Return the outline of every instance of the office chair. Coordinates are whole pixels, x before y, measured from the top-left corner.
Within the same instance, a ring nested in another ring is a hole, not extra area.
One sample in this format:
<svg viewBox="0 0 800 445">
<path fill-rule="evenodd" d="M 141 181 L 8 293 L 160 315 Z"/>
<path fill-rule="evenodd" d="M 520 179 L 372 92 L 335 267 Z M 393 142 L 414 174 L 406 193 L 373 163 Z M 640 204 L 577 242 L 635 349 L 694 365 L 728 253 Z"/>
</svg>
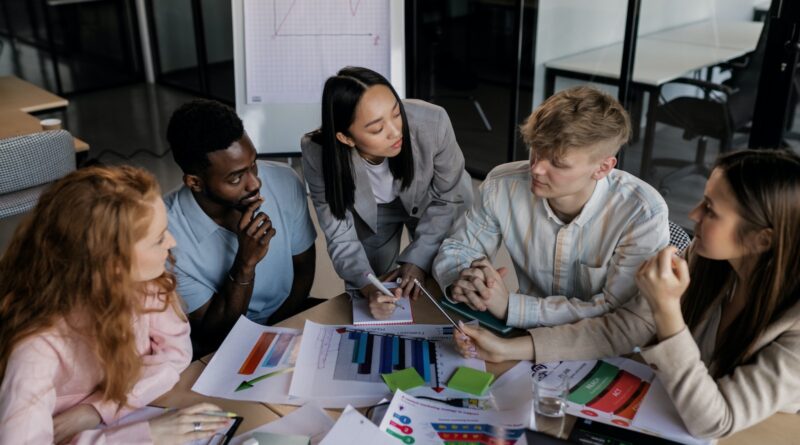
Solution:
<svg viewBox="0 0 800 445">
<path fill-rule="evenodd" d="M 668 183 L 675 179 L 694 174 L 699 174 L 707 177 L 710 172 L 704 161 L 709 137 L 719 140 L 719 151 L 723 153 L 731 150 L 734 133 L 746 129 L 753 117 L 760 73 L 765 51 L 769 24 L 769 19 L 764 26 L 754 53 L 721 66 L 731 72 L 731 78 L 721 83 L 689 78 L 680 78 L 662 85 L 654 100 L 664 101 L 656 106 L 652 116 L 648 116 L 646 133 L 643 150 L 643 159 L 648 159 L 654 148 L 655 130 L 656 122 L 683 129 L 683 140 L 692 140 L 699 137 L 694 161 L 689 162 L 676 159 L 667 159 L 661 158 L 643 162 L 641 176 L 645 180 L 651 177 L 653 168 L 657 165 L 680 167 L 662 178 L 658 187 L 663 195 L 669 192 Z M 666 101 L 661 94 L 661 87 L 676 84 L 688 85 L 695 87 L 703 92 L 702 97 L 682 96 Z"/>
<path fill-rule="evenodd" d="M 76 169 L 73 139 L 69 132 L 62 130 L 55 130 L 8 138 L 0 139 L 0 219 L 29 211 L 35 206 L 41 193 L 51 183 Z"/>
</svg>

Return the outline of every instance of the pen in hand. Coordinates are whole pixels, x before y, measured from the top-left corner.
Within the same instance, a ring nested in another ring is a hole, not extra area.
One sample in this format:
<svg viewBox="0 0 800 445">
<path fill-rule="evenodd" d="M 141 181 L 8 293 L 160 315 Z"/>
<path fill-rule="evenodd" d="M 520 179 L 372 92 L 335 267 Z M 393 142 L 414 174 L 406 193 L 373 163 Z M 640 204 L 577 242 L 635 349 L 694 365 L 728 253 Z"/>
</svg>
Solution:
<svg viewBox="0 0 800 445">
<path fill-rule="evenodd" d="M 398 306 L 401 309 L 405 310 L 404 307 L 397 303 L 397 299 L 394 294 L 385 287 L 372 273 L 368 273 L 367 276 L 368 280 L 374 285 L 383 293 L 386 295 L 396 299 L 394 304 Z"/>
</svg>

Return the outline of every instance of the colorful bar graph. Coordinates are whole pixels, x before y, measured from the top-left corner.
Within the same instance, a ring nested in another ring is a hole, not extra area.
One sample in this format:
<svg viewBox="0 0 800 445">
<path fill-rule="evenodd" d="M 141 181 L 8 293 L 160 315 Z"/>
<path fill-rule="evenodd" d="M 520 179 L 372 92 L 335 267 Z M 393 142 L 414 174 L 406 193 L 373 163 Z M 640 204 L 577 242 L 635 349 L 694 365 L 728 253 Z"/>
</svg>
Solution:
<svg viewBox="0 0 800 445">
<path fill-rule="evenodd" d="M 400 340 L 398 337 L 392 337 L 392 368 L 396 368 L 399 362 Z"/>
<path fill-rule="evenodd" d="M 357 363 L 362 364 L 366 361 L 367 351 L 367 347 L 369 343 L 370 348 L 372 344 L 368 342 L 369 335 L 366 333 L 361 333 L 359 338 L 358 357 Z"/>
<path fill-rule="evenodd" d="M 381 355 L 380 368 L 379 372 L 382 374 L 387 373 L 392 373 L 393 342 L 391 337 L 383 336 L 385 337 L 381 337 Z"/>
<path fill-rule="evenodd" d="M 430 360 L 429 341 L 422 341 L 422 352 L 421 350 L 422 360 L 423 373 L 421 375 L 426 383 L 430 383 L 431 379 L 430 366 Z"/>
<path fill-rule="evenodd" d="M 403 339 L 403 340 L 399 341 L 399 346 L 398 350 L 399 362 L 395 365 L 395 369 L 398 370 L 406 369 L 408 367 L 406 363 L 406 346 L 407 340 Z"/>
<path fill-rule="evenodd" d="M 416 369 L 420 376 L 424 376 L 424 372 L 422 360 L 422 341 L 418 340 L 413 340 L 413 345 L 412 366 Z"/>
<path fill-rule="evenodd" d="M 374 344 L 374 335 L 367 335 L 366 342 L 366 350 L 364 360 L 359 364 L 358 371 L 359 374 L 371 374 L 372 368 L 372 356 Z"/>
<path fill-rule="evenodd" d="M 381 375 L 413 367 L 427 384 L 439 387 L 439 381 L 438 358 L 436 354 L 436 342 L 424 339 L 375 332 L 341 329 L 340 333 L 339 354 L 337 358 L 334 373 L 334 380 L 382 382 Z M 276 347 L 281 338 L 277 338 L 274 342 Z M 272 351 L 267 351 L 268 357 Z"/>
<path fill-rule="evenodd" d="M 289 345 L 294 338 L 294 334 L 279 334 L 273 343 L 273 347 L 268 353 L 262 366 L 267 367 L 276 367 L 281 361 Z"/>
<path fill-rule="evenodd" d="M 263 332 L 242 364 L 239 370 L 239 374 L 248 375 L 253 373 L 272 342 L 276 334 L 268 332 Z"/>
</svg>

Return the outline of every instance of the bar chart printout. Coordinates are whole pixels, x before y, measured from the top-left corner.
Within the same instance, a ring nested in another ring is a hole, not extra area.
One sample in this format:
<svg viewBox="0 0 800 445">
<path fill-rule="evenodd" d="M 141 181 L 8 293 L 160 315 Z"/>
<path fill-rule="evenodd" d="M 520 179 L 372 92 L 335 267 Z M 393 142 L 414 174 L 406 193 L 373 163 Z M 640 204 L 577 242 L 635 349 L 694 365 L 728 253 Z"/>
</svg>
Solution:
<svg viewBox="0 0 800 445">
<path fill-rule="evenodd" d="M 359 397 L 361 401 L 377 401 L 391 393 L 380 375 L 413 367 L 425 382 L 424 386 L 408 391 L 413 394 L 439 398 L 474 397 L 445 387 L 446 382 L 459 366 L 466 366 L 485 371 L 485 364 L 482 360 L 462 358 L 456 351 L 452 337 L 452 325 L 411 325 L 366 327 L 344 326 L 325 326 L 306 321 L 291 388 L 289 392 L 291 396 L 303 398 L 317 398 L 326 407 L 338 407 L 346 396 Z"/>
<path fill-rule="evenodd" d="M 438 382 L 437 343 L 424 339 L 377 333 L 359 330 L 349 330 L 345 328 L 341 328 L 336 331 L 342 336 L 339 340 L 339 349 L 333 378 L 336 380 L 382 382 L 381 374 L 391 373 L 395 371 L 413 367 L 428 385 L 439 388 L 444 382 Z M 444 327 L 443 332 L 452 334 L 452 328 Z"/>
</svg>

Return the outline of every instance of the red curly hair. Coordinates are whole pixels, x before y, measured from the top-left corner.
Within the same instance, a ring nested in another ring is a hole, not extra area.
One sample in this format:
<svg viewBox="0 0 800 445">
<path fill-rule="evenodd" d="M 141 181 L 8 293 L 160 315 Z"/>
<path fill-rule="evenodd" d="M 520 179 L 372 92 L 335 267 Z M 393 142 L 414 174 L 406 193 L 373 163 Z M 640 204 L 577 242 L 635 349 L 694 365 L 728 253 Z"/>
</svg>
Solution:
<svg viewBox="0 0 800 445">
<path fill-rule="evenodd" d="M 104 376 L 98 387 L 105 399 L 125 404 L 130 390 L 140 375 L 141 360 L 135 344 L 134 317 L 144 312 L 146 291 L 164 303 L 158 312 L 171 308 L 185 319 L 176 295 L 174 275 L 168 271 L 148 283 L 134 282 L 131 277 L 134 244 L 145 236 L 153 216 L 152 201 L 160 197 L 160 190 L 153 176 L 141 168 L 123 167 L 91 167 L 76 171 L 57 181 L 42 194 L 35 209 L 18 227 L 8 248 L 0 261 L 0 379 L 4 375 L 9 357 L 15 346 L 25 339 L 47 330 L 63 319 L 75 334 L 92 342 Z"/>
</svg>

